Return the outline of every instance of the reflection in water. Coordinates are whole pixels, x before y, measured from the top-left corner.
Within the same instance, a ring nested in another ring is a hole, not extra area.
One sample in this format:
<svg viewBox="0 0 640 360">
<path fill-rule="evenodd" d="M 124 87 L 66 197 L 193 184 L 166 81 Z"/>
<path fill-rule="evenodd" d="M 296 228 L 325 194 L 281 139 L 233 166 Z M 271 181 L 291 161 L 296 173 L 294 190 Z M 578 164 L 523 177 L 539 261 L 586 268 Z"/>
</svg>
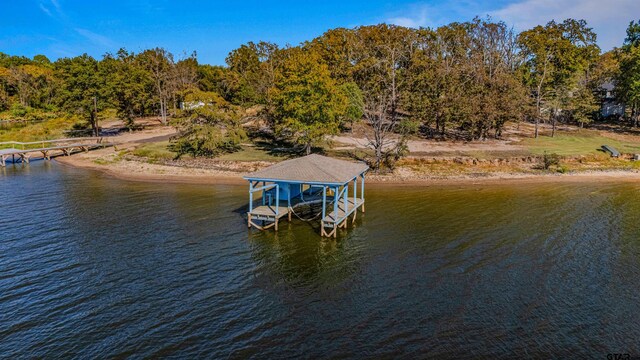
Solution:
<svg viewBox="0 0 640 360">
<path fill-rule="evenodd" d="M 401 354 L 416 357 L 470 357 L 517 355 L 532 357 L 601 357 L 616 350 L 639 355 L 640 322 L 638 289 L 640 285 L 640 192 L 637 184 L 554 184 L 534 185 L 371 188 L 367 193 L 367 213 L 336 239 L 320 239 L 317 227 L 298 221 L 283 224 L 279 233 L 248 231 L 242 211 L 247 202 L 245 186 L 203 186 L 125 182 L 47 162 L 2 168 L 0 183 L 4 196 L 0 200 L 0 353 L 4 357 L 153 357 L 175 355 L 186 357 L 393 357 Z"/>
</svg>

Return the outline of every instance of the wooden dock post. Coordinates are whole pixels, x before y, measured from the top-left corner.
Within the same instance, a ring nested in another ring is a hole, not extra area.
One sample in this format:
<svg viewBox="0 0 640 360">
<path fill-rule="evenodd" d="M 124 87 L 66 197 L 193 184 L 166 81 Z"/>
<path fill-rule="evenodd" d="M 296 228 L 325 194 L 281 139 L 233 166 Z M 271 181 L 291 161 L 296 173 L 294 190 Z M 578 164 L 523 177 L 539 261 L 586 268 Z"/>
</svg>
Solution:
<svg viewBox="0 0 640 360">
<path fill-rule="evenodd" d="M 363 172 L 361 175 L 361 197 L 362 203 L 361 210 L 364 214 L 365 211 L 364 196 L 365 177 L 365 175 Z"/>
<path fill-rule="evenodd" d="M 29 157 L 28 153 L 20 153 L 19 155 L 21 158 L 21 162 L 23 163 L 27 163 L 28 165 L 29 161 Z"/>
</svg>

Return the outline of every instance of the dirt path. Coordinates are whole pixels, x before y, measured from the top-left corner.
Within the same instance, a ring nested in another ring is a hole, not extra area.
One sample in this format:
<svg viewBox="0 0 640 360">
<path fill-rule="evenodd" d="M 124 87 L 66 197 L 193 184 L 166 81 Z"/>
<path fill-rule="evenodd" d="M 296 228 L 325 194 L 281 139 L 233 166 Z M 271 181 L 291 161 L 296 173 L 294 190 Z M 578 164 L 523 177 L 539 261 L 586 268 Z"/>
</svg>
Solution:
<svg viewBox="0 0 640 360">
<path fill-rule="evenodd" d="M 513 143 L 513 140 L 494 140 L 467 142 L 459 141 L 417 140 L 409 140 L 407 143 L 410 153 L 430 154 L 451 153 L 491 152 L 521 152 L 526 150 L 523 146 Z M 367 139 L 350 136 L 344 135 L 332 136 L 331 140 L 339 144 L 334 149 L 342 150 L 353 149 L 366 149 L 368 145 Z"/>
</svg>

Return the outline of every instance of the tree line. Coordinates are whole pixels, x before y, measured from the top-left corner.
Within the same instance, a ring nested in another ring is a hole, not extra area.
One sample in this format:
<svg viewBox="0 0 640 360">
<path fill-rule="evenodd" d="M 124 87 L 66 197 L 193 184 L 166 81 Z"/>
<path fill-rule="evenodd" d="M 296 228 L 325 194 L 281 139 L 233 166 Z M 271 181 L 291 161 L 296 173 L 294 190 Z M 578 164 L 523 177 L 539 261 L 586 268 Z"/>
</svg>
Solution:
<svg viewBox="0 0 640 360">
<path fill-rule="evenodd" d="M 104 109 L 116 109 L 117 115 L 131 125 L 136 117 L 155 115 L 165 124 L 171 119 L 181 132 L 173 145 L 178 152 L 209 156 L 236 149 L 247 136 L 243 123 L 250 120 L 262 124 L 273 141 L 288 143 L 303 152 L 308 152 L 328 135 L 335 134 L 360 120 L 368 125 L 367 140 L 372 152 L 372 166 L 377 167 L 402 155 L 407 136 L 456 137 L 472 140 L 500 137 L 506 121 L 527 121 L 535 124 L 535 137 L 539 136 L 539 123 L 552 123 L 552 137 L 559 122 L 584 125 L 598 119 L 602 83 L 613 81 L 616 85 L 616 96 L 629 107 L 628 118 L 637 125 L 640 115 L 640 22 L 631 22 L 622 47 L 603 54 L 596 43 L 597 36 L 584 20 L 553 21 L 519 33 L 502 22 L 476 18 L 471 21 L 430 28 L 415 29 L 385 24 L 333 29 L 316 38 L 296 46 L 281 47 L 269 42 L 247 43 L 228 53 L 225 66 L 199 64 L 195 53 L 177 57 L 161 47 L 136 53 L 122 49 L 99 60 L 87 55 L 50 61 L 41 54 L 32 58 L 0 54 L 0 110 L 20 115 L 30 108 L 64 112 L 82 117 L 97 135 L 99 115 Z"/>
</svg>

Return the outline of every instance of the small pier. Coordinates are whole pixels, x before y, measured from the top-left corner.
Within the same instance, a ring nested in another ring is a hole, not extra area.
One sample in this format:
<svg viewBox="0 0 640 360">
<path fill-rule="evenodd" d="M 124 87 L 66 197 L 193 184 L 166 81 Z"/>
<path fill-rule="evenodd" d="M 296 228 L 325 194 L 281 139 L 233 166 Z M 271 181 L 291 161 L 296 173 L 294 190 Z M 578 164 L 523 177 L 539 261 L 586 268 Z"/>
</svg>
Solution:
<svg viewBox="0 0 640 360">
<path fill-rule="evenodd" d="M 114 143 L 107 142 L 101 137 L 86 137 L 82 138 L 70 138 L 38 141 L 34 142 L 18 142 L 14 141 L 6 142 L 0 142 L 0 166 L 5 167 L 10 158 L 13 163 L 19 161 L 23 163 L 29 163 L 30 159 L 35 156 L 41 155 L 44 159 L 49 160 L 53 157 L 58 156 L 68 156 L 75 152 L 88 151 L 93 149 L 114 146 Z"/>
<path fill-rule="evenodd" d="M 279 220 L 285 217 L 290 221 L 297 208 L 307 204 L 322 203 L 322 210 L 310 220 L 320 219 L 320 236 L 337 237 L 337 228 L 346 228 L 350 217 L 354 223 L 359 208 L 364 213 L 364 194 L 365 174 L 368 170 L 367 164 L 334 159 L 318 155 L 309 155 L 298 159 L 287 160 L 243 177 L 249 181 L 249 210 L 247 214 L 247 224 L 249 228 L 254 227 L 260 230 L 265 230 L 273 227 L 277 232 Z M 254 204 L 254 195 L 259 201 Z"/>
</svg>

